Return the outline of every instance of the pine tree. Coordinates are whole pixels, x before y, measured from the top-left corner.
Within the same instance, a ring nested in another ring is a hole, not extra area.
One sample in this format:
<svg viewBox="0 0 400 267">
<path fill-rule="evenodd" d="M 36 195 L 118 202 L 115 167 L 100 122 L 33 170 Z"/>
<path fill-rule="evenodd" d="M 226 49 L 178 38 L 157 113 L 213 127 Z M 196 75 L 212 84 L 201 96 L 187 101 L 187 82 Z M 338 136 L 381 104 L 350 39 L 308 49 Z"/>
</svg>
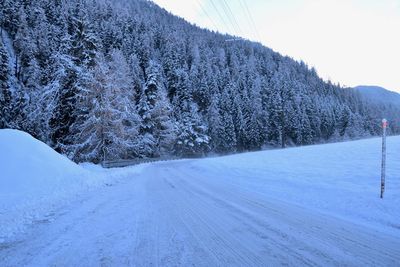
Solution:
<svg viewBox="0 0 400 267">
<path fill-rule="evenodd" d="M 26 83 L 28 78 L 29 78 L 29 74 L 26 74 L 25 71 L 31 71 L 35 69 L 29 67 L 36 63 L 34 62 L 37 49 L 35 42 L 32 42 L 33 36 L 32 32 L 29 27 L 25 10 L 22 6 L 18 9 L 19 25 L 14 41 L 14 46 L 18 56 L 16 59 L 15 74 L 18 80 L 22 82 L 22 83 Z"/>
<path fill-rule="evenodd" d="M 17 33 L 18 29 L 21 25 L 20 24 L 18 11 L 20 8 L 20 4 L 18 1 L 10 0 L 3 0 L 1 1 L 0 2 L 0 26 L 1 28 L 7 30 L 13 37 Z"/>
<path fill-rule="evenodd" d="M 259 99 L 254 96 L 252 98 L 254 99 L 250 100 L 246 89 L 242 93 L 241 103 L 242 102 L 243 130 L 243 148 L 247 150 L 256 150 L 261 148 L 262 142 L 262 136 L 261 132 L 262 130 L 261 123 L 259 120 L 259 115 L 261 107 L 260 106 Z"/>
<path fill-rule="evenodd" d="M 138 155 L 137 140 L 138 133 L 137 128 L 138 118 L 133 104 L 134 96 L 134 92 L 132 86 L 132 80 L 129 74 L 128 65 L 123 55 L 117 49 L 111 52 L 110 61 L 106 61 L 103 56 L 99 55 L 92 73 L 92 77 L 91 82 L 84 94 L 79 100 L 79 105 L 84 108 L 83 115 L 77 117 L 76 121 L 71 128 L 73 133 L 78 137 L 73 147 L 73 158 L 77 161 L 85 161 L 100 162 L 100 161 L 134 157 Z"/>
<path fill-rule="evenodd" d="M 0 128 L 4 128 L 8 126 L 8 124 L 11 120 L 11 94 L 9 81 L 9 77 L 10 73 L 9 74 L 8 57 L 7 53 L 5 50 L 2 42 L 0 42 Z"/>
<path fill-rule="evenodd" d="M 234 102 L 232 101 L 231 90 L 233 90 L 232 85 L 229 85 L 229 90 L 224 91 L 219 102 L 220 118 L 217 132 L 218 132 L 217 146 L 216 151 L 222 153 L 235 152 L 238 148 L 237 133 L 238 131 L 234 121 L 234 118 L 232 114 L 235 114 Z"/>
<path fill-rule="evenodd" d="M 174 140 L 174 126 L 171 120 L 171 110 L 169 102 L 166 96 L 166 91 L 163 85 L 163 79 L 161 73 L 161 66 L 157 63 L 151 60 L 147 69 L 146 68 L 147 80 L 142 92 L 138 107 L 138 111 L 141 119 L 140 128 L 140 132 L 143 137 L 141 144 L 142 150 L 142 155 L 146 157 L 154 157 L 159 156 L 167 150 L 171 148 L 171 145 Z"/>
<path fill-rule="evenodd" d="M 51 139 L 53 144 L 57 150 L 63 152 L 73 159 L 75 156 L 75 150 L 74 146 L 79 132 L 71 129 L 75 123 L 85 121 L 88 113 L 88 105 L 79 105 L 88 94 L 89 86 L 91 77 L 89 72 L 95 65 L 95 59 L 97 51 L 97 40 L 89 25 L 86 13 L 79 3 L 74 7 L 73 15 L 69 22 L 69 30 L 71 34 L 64 41 L 65 48 L 64 53 L 69 53 L 62 56 L 63 73 L 60 79 L 60 85 L 56 105 L 49 123 L 52 130 Z"/>
<path fill-rule="evenodd" d="M 111 153 L 107 149 L 110 137 L 106 136 L 109 125 L 110 117 L 110 112 L 109 103 L 107 97 L 109 93 L 107 92 L 108 80 L 107 82 L 108 68 L 105 59 L 100 55 L 96 61 L 96 65 L 92 71 L 91 76 L 91 81 L 85 93 L 76 103 L 86 108 L 85 116 L 76 117 L 74 121 L 70 125 L 69 129 L 71 133 L 76 135 L 76 140 L 71 144 L 69 144 L 69 150 L 73 159 L 78 162 L 87 161 L 98 163 L 106 160 L 106 154 L 107 156 Z"/>
<path fill-rule="evenodd" d="M 175 145 L 175 151 L 178 155 L 185 156 L 203 155 L 205 153 L 209 150 L 209 137 L 207 134 L 207 128 L 199 115 L 197 105 L 193 102 L 187 74 L 185 70 L 181 69 L 177 71 L 178 78 L 177 91 L 174 100 L 175 116 L 177 120 L 178 126 L 177 141 Z"/>
<path fill-rule="evenodd" d="M 96 51 L 98 51 L 98 41 L 91 27 L 84 9 L 79 3 L 74 10 L 73 16 L 69 23 L 69 31 L 71 38 L 70 54 L 74 62 L 77 66 L 90 68 L 95 66 Z"/>
<path fill-rule="evenodd" d="M 271 87 L 269 107 L 269 119 L 270 139 L 274 145 L 276 144 L 282 147 L 286 146 L 288 142 L 288 137 L 290 130 L 290 123 L 295 111 L 293 100 L 294 100 L 293 93 L 291 86 L 291 78 L 288 69 L 284 68 L 284 65 L 281 65 L 278 70 L 274 75 L 271 82 Z"/>
<path fill-rule="evenodd" d="M 218 141 L 219 139 L 218 146 L 216 150 L 216 151 L 222 153 L 235 152 L 237 149 L 237 141 L 234 124 L 232 116 L 228 111 L 224 110 L 222 111 L 221 120 L 221 124 L 218 130 L 219 136 Z"/>
<path fill-rule="evenodd" d="M 108 74 L 109 80 L 108 89 L 109 95 L 106 101 L 112 105 L 111 108 L 114 113 L 113 117 L 117 120 L 117 124 L 121 124 L 121 130 L 118 134 L 118 138 L 114 139 L 115 151 L 119 151 L 123 158 L 131 158 L 138 155 L 139 151 L 138 144 L 138 137 L 140 120 L 135 103 L 136 95 L 134 88 L 134 81 L 130 71 L 128 63 L 121 50 L 115 49 L 111 53 L 110 57 Z"/>
<path fill-rule="evenodd" d="M 189 77 L 191 85 L 193 92 L 193 101 L 196 102 L 200 112 L 204 113 L 207 109 L 210 104 L 210 93 L 207 81 L 205 76 L 205 72 L 200 70 L 200 63 L 201 65 L 200 59 L 199 50 L 197 46 L 193 48 L 191 60 L 192 61 L 191 68 L 189 72 Z"/>
<path fill-rule="evenodd" d="M 211 102 L 207 112 L 208 116 L 208 134 L 210 137 L 210 150 L 213 151 L 217 151 L 217 150 L 219 146 L 220 139 L 220 135 L 221 119 L 219 104 L 220 100 L 220 96 L 217 92 L 215 94 L 211 96 Z"/>
<path fill-rule="evenodd" d="M 29 132 L 31 130 L 29 127 L 27 120 L 27 113 L 28 103 L 25 92 L 17 92 L 13 98 L 12 104 L 11 107 L 11 116 L 9 116 L 13 119 L 8 123 L 8 127 L 10 128 L 17 129 Z"/>
<path fill-rule="evenodd" d="M 171 152 L 176 139 L 176 134 L 177 130 L 175 121 L 172 116 L 172 108 L 170 103 L 168 99 L 165 87 L 161 87 L 157 94 L 157 100 L 153 110 L 153 117 L 155 124 L 154 135 L 156 142 L 156 149 L 154 155 L 156 156 L 160 156 L 164 155 L 168 156 Z"/>
<path fill-rule="evenodd" d="M 60 84 L 58 88 L 57 97 L 52 112 L 52 116 L 49 122 L 49 125 L 51 129 L 51 141 L 56 150 L 63 153 L 68 154 L 68 156 L 73 157 L 73 153 L 68 147 L 74 144 L 74 136 L 72 135 L 71 128 L 80 114 L 81 107 L 77 107 L 77 99 L 82 96 L 82 93 L 85 92 L 88 80 L 87 81 L 88 75 L 82 71 L 80 67 L 76 66 L 71 58 L 64 54 L 62 61 L 63 68 L 62 77 L 60 77 Z"/>
</svg>

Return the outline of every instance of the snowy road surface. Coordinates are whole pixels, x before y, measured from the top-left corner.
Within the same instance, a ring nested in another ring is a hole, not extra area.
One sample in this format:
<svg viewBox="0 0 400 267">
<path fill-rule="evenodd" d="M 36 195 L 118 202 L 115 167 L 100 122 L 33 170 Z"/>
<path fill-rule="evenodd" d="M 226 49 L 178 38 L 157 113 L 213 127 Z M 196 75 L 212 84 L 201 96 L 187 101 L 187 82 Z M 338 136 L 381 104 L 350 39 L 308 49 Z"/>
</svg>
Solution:
<svg viewBox="0 0 400 267">
<path fill-rule="evenodd" d="M 398 182 L 393 174 L 399 171 L 399 164 L 392 164 L 392 160 L 398 157 L 394 144 L 400 144 L 400 138 L 390 140 L 388 172 L 388 190 L 383 201 L 378 198 L 378 192 L 374 182 L 380 170 L 372 171 L 376 148 L 379 152 L 379 140 L 368 140 L 338 144 L 252 153 L 221 158 L 153 163 L 144 167 L 142 172 L 120 180 L 81 196 L 57 209 L 46 218 L 36 221 L 27 232 L 0 244 L 0 266 L 222 266 L 400 266 L 400 236 L 398 198 Z M 287 165 L 288 160 L 293 175 L 282 170 L 282 166 Z M 355 165 L 358 173 L 364 173 L 365 180 L 351 172 Z M 338 169 L 330 157 L 343 161 Z M 357 156 L 361 162 L 345 160 Z M 320 158 L 306 166 L 312 157 Z M 330 179 L 329 174 L 335 175 L 336 182 Z M 336 170 L 324 168 L 324 164 L 331 166 Z M 342 153 L 347 150 L 356 152 Z"/>
<path fill-rule="evenodd" d="M 267 201 L 256 193 L 244 190 L 232 184 L 223 185 L 212 180 L 204 180 L 201 173 L 187 172 L 187 168 L 179 169 L 182 163 L 164 164 L 148 167 L 146 176 L 140 176 L 106 188 L 74 205 L 71 209 L 56 215 L 52 218 L 38 222 L 33 231 L 21 241 L 2 246 L 0 252 L 0 266 L 123 266 L 127 265 L 140 266 L 225 266 L 306 265 L 341 266 L 346 265 L 363 266 L 367 265 L 398 266 L 400 262 L 400 240 L 385 234 L 365 229 L 354 224 L 326 216 L 277 201 Z"/>
</svg>

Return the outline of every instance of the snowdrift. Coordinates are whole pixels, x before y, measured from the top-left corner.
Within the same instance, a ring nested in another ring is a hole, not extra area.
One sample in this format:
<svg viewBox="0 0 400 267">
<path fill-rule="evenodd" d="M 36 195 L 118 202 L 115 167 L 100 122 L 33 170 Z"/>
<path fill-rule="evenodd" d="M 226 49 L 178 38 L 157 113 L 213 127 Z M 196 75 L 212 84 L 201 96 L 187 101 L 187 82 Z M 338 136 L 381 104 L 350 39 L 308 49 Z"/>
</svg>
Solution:
<svg viewBox="0 0 400 267">
<path fill-rule="evenodd" d="M 59 154 L 43 143 L 35 139 L 28 134 L 20 131 L 6 129 L 0 131 L 0 162 L 2 163 L 0 184 L 1 196 L 8 195 L 7 200 L 10 200 L 10 194 L 15 195 L 15 200 L 22 196 L 26 197 L 33 194 L 46 193 L 66 187 L 65 179 L 68 179 L 68 184 L 70 184 L 82 181 L 81 175 L 86 175 L 86 171 L 81 167 L 62 155 Z"/>
<path fill-rule="evenodd" d="M 0 134 L 0 235 L 0 240 L 5 237 L 17 231 L 21 230 L 28 221 L 33 221 L 50 210 L 52 205 L 67 198 L 71 193 L 75 193 L 94 185 L 101 183 L 101 175 L 90 171 L 74 163 L 64 156 L 59 154 L 45 144 L 35 139 L 27 133 L 21 131 L 8 129 L 1 129 Z"/>
</svg>

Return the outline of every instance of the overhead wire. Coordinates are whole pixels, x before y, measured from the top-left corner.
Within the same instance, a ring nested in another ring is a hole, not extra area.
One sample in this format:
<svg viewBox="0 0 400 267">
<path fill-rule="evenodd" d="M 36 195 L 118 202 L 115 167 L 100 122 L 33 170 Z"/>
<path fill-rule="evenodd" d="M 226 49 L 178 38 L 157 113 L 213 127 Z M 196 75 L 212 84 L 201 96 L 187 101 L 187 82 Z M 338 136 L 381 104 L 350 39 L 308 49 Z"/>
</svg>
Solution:
<svg viewBox="0 0 400 267">
<path fill-rule="evenodd" d="M 253 28 L 256 35 L 259 40 L 260 41 L 261 41 L 261 37 L 258 30 L 256 25 L 253 19 L 252 13 L 251 13 L 249 8 L 248 7 L 246 0 L 239 0 L 239 1 L 244 8 L 245 12 L 246 13 L 252 27 Z"/>
<path fill-rule="evenodd" d="M 250 31 L 253 38 L 255 39 L 258 37 L 255 35 L 255 31 L 250 19 L 249 15 L 246 10 L 243 2 L 241 1 L 243 0 L 238 0 L 238 1 L 240 5 L 241 10 L 244 12 L 244 16 L 246 19 L 247 24 L 249 28 L 248 28 Z"/>
<path fill-rule="evenodd" d="M 214 1 L 215 0 L 210 0 L 210 2 L 217 13 L 217 14 L 219 17 L 221 21 L 224 25 L 228 32 L 232 29 L 230 28 L 232 27 L 233 31 L 234 33 L 235 31 L 234 27 L 233 27 L 227 23 L 226 22 L 223 15 L 221 13 L 217 7 L 217 6 Z M 228 27 L 229 25 L 230 27 Z"/>
<path fill-rule="evenodd" d="M 222 23 L 228 32 L 233 29 L 232 33 L 237 36 L 243 36 L 242 28 L 239 23 L 236 17 L 231 8 L 226 0 L 220 0 L 220 5 L 216 4 L 215 0 L 210 0 L 210 2 Z M 256 34 L 253 36 L 257 36 L 260 39 L 257 28 L 255 24 L 249 9 L 245 1 L 239 0 L 239 2 L 247 19 L 249 25 L 251 30 Z M 216 29 L 218 29 L 217 24 L 211 16 L 200 0 L 196 0 L 198 5 L 199 5 L 203 12 L 210 20 Z"/>
<path fill-rule="evenodd" d="M 234 26 L 237 32 L 238 37 L 239 36 L 244 34 L 243 33 L 239 24 L 230 7 L 227 3 L 226 0 L 222 0 L 222 6 L 227 16 L 231 21 L 231 22 Z"/>
<path fill-rule="evenodd" d="M 216 31 L 219 31 L 219 28 L 217 27 L 217 23 L 215 23 L 214 19 L 211 17 L 203 5 L 200 0 L 196 0 L 196 1 L 202 10 L 203 12 L 208 18 L 210 20 Z"/>
</svg>

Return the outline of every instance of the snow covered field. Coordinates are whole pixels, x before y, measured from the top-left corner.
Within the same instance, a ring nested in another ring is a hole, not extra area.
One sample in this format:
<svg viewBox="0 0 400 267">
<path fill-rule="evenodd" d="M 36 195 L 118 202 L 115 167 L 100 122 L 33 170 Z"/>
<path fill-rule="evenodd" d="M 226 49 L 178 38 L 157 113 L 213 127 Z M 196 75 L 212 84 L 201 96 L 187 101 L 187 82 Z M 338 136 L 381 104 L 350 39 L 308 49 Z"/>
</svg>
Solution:
<svg viewBox="0 0 400 267">
<path fill-rule="evenodd" d="M 365 266 L 400 266 L 400 137 L 389 137 L 388 142 L 387 189 L 383 200 L 379 199 L 380 169 L 380 138 L 351 142 L 258 152 L 214 158 L 154 163 L 114 170 L 105 170 L 92 166 L 78 166 L 51 151 L 42 151 L 44 144 L 37 144 L 27 136 L 18 138 L 18 145 L 30 148 L 21 152 L 2 140 L 11 136 L 0 130 L 1 163 L 7 163 L 0 177 L 0 223 L 24 219 L 25 225 L 18 231 L 1 228 L 2 240 L 0 244 L 0 266 L 190 266 L 274 266 L 278 265 Z M 18 205 L 29 214 L 27 207 L 47 212 L 36 212 L 35 220 L 30 220 L 20 212 L 13 215 L 10 205 Z M 32 196 L 31 205 L 24 204 L 25 194 Z M 14 153 L 4 156 L 4 147 Z M 43 169 L 46 175 L 33 175 Z M 39 160 L 34 154 L 43 153 Z M 20 156 L 30 150 L 27 156 Z"/>
</svg>

